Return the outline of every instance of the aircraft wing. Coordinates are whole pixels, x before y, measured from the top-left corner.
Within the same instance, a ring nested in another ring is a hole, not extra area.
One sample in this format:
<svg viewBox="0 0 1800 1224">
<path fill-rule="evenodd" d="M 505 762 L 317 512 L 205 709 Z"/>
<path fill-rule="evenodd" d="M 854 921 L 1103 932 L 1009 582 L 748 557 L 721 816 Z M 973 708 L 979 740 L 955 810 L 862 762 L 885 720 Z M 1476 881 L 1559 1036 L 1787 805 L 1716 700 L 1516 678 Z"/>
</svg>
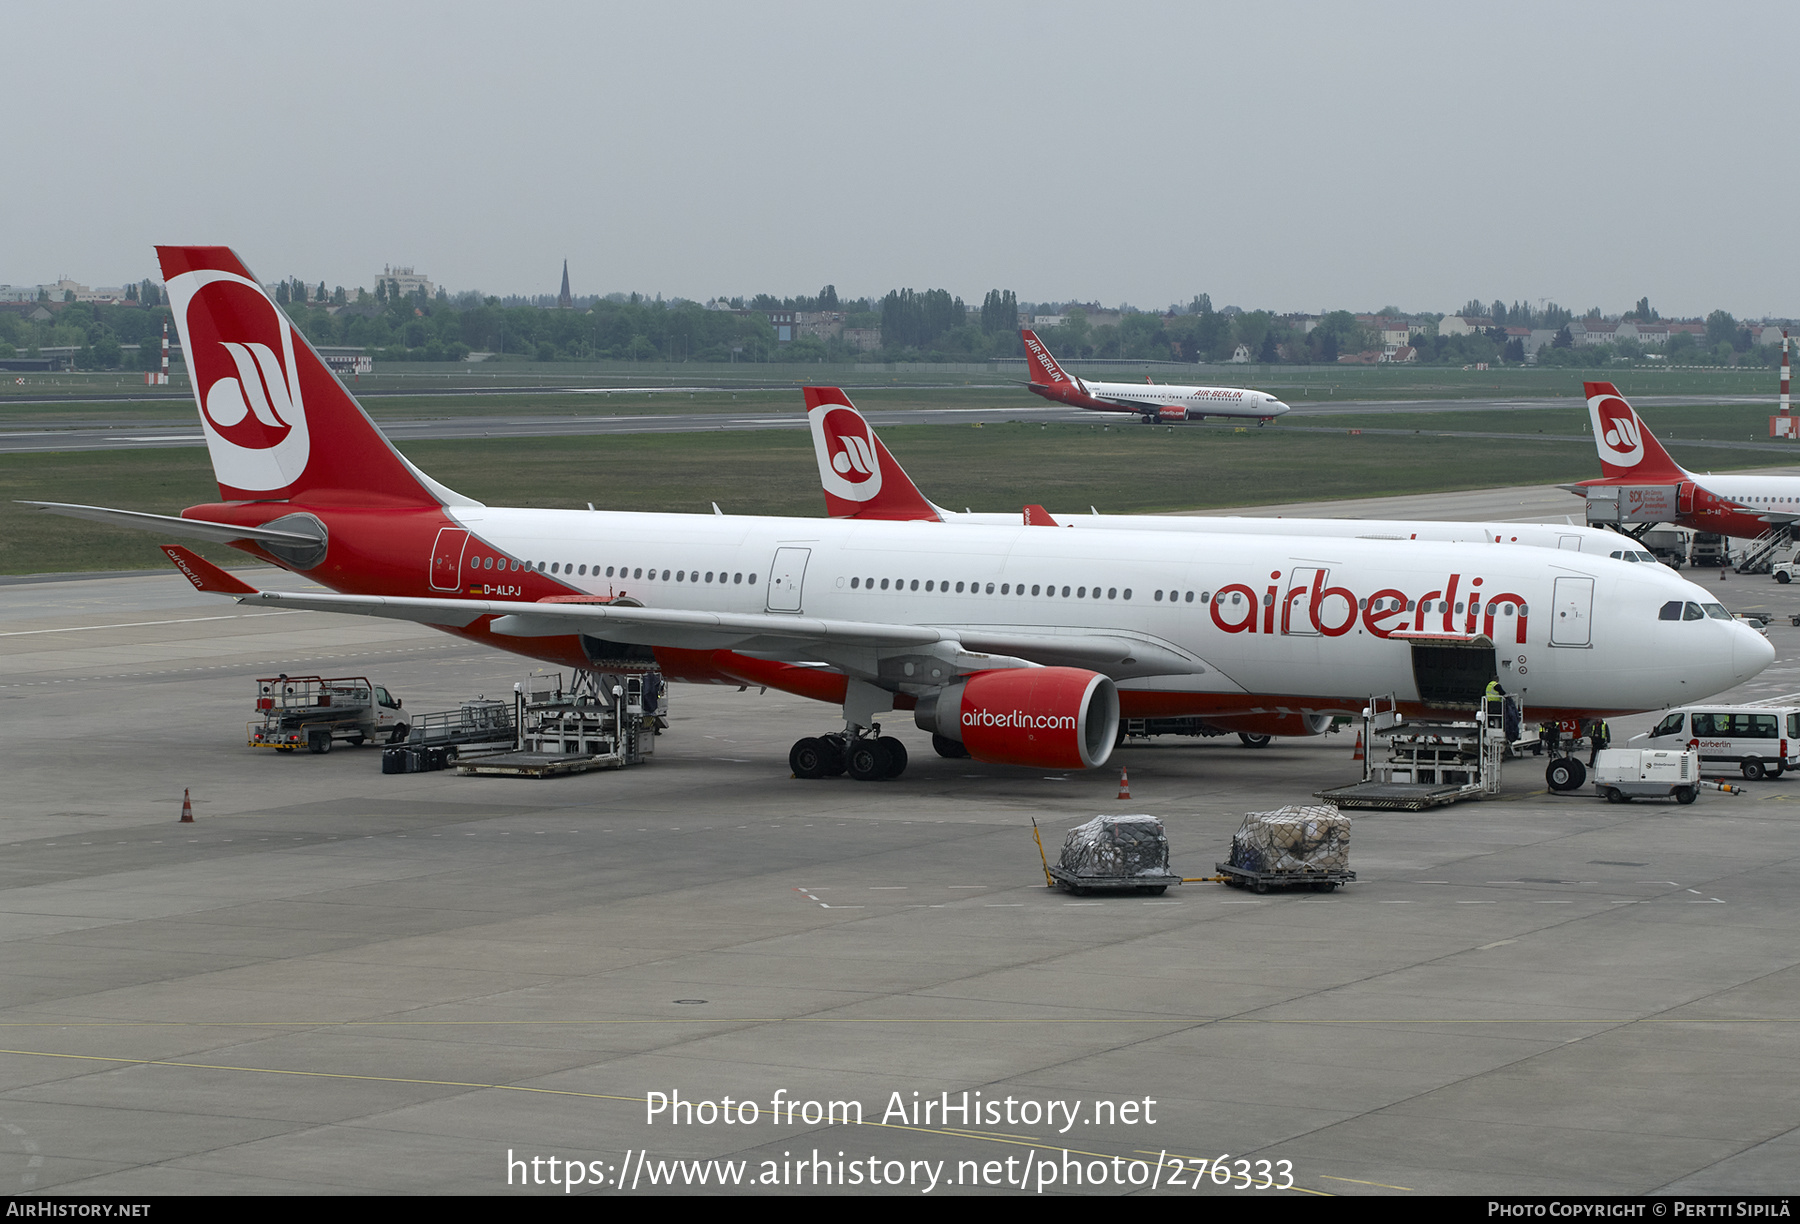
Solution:
<svg viewBox="0 0 1800 1224">
<path fill-rule="evenodd" d="M 925 682 L 934 660 L 955 673 L 1032 665 L 1086 667 L 1117 679 L 1148 675 L 1199 674 L 1209 670 L 1201 661 L 1158 641 L 1129 635 L 1036 633 L 997 627 L 960 628 L 831 619 L 779 613 L 726 613 L 579 601 L 536 602 L 253 590 L 182 548 L 167 551 L 200 590 L 232 596 L 240 603 L 378 617 L 460 630 L 491 616 L 490 631 L 507 636 L 534 637 L 581 633 L 632 644 L 699 650 L 728 650 L 783 659 L 826 660 L 848 672 L 897 683 Z M 911 672 L 904 667 L 908 659 L 918 660 Z"/>
</svg>

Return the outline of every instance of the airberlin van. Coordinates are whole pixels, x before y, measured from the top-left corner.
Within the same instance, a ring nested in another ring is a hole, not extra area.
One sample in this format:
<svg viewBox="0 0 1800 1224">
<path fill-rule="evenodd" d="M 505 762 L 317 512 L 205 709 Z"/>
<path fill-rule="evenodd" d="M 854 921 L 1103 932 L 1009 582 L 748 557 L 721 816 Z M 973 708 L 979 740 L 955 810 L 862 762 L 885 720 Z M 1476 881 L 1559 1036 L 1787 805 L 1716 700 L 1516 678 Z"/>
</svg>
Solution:
<svg viewBox="0 0 1800 1224">
<path fill-rule="evenodd" d="M 1669 712 L 1651 731 L 1631 737 L 1629 744 L 1639 747 L 1697 750 L 1703 766 L 1736 765 L 1747 780 L 1779 777 L 1787 769 L 1800 769 L 1800 707 L 1774 706 L 1693 706 Z"/>
</svg>

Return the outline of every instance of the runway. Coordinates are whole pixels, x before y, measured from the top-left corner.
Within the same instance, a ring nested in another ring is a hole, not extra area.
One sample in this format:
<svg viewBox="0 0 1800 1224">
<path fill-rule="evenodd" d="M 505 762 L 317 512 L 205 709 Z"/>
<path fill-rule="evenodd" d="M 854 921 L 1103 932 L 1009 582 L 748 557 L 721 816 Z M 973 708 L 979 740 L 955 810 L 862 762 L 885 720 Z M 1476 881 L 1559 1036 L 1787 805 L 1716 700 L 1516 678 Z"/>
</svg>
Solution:
<svg viewBox="0 0 1800 1224">
<path fill-rule="evenodd" d="M 1800 1164 L 1800 1105 L 1788 1074 L 1799 1015 L 1797 779 L 1758 783 L 1741 799 L 1707 791 L 1692 807 L 1547 796 L 1539 765 L 1514 763 L 1497 801 L 1359 819 L 1351 849 L 1359 881 L 1335 894 L 1252 895 L 1196 883 L 1157 897 L 1072 897 L 1045 889 L 1031 821 L 1054 856 L 1064 830 L 1102 811 L 1162 815 L 1184 874 L 1209 875 L 1245 812 L 1299 802 L 1355 773 L 1345 734 L 1247 751 L 1234 738 L 1121 748 L 1133 799 L 1120 804 L 1116 769 L 1069 775 L 944 760 L 901 718 L 912 766 L 889 784 L 790 779 L 787 745 L 834 722 L 832 709 L 775 693 L 675 685 L 672 723 L 644 768 L 543 782 L 381 773 L 372 749 L 275 757 L 243 746 L 255 677 L 276 672 L 370 675 L 418 712 L 508 693 L 530 665 L 409 624 L 250 609 L 200 596 L 172 574 L 0 586 L 0 736 L 8 756 L 0 899 L 0 1186 L 13 1195 L 552 1193 L 547 1159 L 582 1162 L 580 1193 L 811 1193 L 844 1188 L 793 1182 L 796 1159 L 880 1172 L 882 1193 L 932 1194 L 1036 1190 L 1051 1166 L 1126 1179 L 1046 1190 L 1136 1194 L 1133 1160 L 1164 1194 L 1787 1194 Z M 1777 663 L 1733 697 L 1762 699 L 1800 691 L 1800 630 L 1776 620 Z M 1012 1120 L 895 1119 L 891 1107 L 963 1098 L 1016 1104 Z M 752 1101 L 749 1120 L 673 1123 L 645 1102 L 674 1092 L 691 1101 Z M 1789 609 L 1788 587 L 1739 576 L 1706 586 L 1735 608 Z M 1287 1190 L 1180 1185 L 1224 1155 Z M 768 1114 L 775 1100 L 859 1103 L 862 1125 Z M 1496 490 L 1432 500 L 1462 517 L 1487 517 L 1530 491 Z M 176 823 L 185 787 L 197 821 Z M 1615 723 L 1619 741 L 1654 720 Z"/>
<path fill-rule="evenodd" d="M 398 444 L 422 440 L 588 436 L 619 434 L 714 432 L 808 428 L 797 390 L 793 409 L 751 412 L 510 414 L 381 419 L 380 430 Z M 1434 436 L 1545 441 L 1543 434 L 1510 432 L 1485 426 L 1511 412 L 1552 408 L 1580 409 L 1583 401 L 1573 399 L 1500 399 L 1492 400 L 1298 402 L 1270 428 L 1291 432 L 1342 433 L 1342 427 L 1328 423 L 1336 416 L 1455 414 L 1469 417 L 1470 429 L 1431 429 Z M 195 416 L 172 405 L 168 419 L 122 423 L 102 420 L 0 428 L 0 455 L 14 454 L 201 447 L 205 443 Z M 863 414 L 877 429 L 908 425 L 964 425 L 1021 421 L 1139 427 L 1131 414 L 1095 412 L 1046 403 L 1021 392 L 1018 402 L 997 406 L 865 410 Z M 1794 453 L 1791 443 L 1683 439 L 1681 447 L 1766 452 L 1772 456 Z M 1258 428 L 1254 420 L 1223 418 L 1177 425 L 1184 430 Z M 603 403 L 609 393 L 594 389 L 543 391 Z M 1363 427 L 1363 434 L 1414 435 L 1417 431 L 1398 423 L 1392 427 Z M 1640 406 L 1694 402 L 1691 397 L 1639 397 Z M 1585 434 L 1554 439 L 1579 449 L 1592 446 Z M 662 389 L 635 388 L 630 394 L 660 395 Z M 686 393 L 694 388 L 672 388 L 668 391 Z"/>
</svg>

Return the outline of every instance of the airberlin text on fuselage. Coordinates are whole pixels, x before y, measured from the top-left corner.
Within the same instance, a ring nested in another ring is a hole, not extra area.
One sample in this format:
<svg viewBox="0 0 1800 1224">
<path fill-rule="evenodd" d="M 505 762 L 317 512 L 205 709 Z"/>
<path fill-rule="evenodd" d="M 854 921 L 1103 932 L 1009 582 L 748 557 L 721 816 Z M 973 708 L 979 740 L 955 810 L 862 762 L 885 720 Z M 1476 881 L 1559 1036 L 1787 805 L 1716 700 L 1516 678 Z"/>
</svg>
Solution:
<svg viewBox="0 0 1800 1224">
<path fill-rule="evenodd" d="M 1463 602 L 1458 599 L 1461 575 L 1452 572 L 1442 587 L 1413 597 L 1392 587 L 1375 591 L 1365 599 L 1347 587 L 1326 585 L 1326 571 L 1318 570 L 1309 584 L 1291 584 L 1283 595 L 1280 571 L 1274 571 L 1260 593 L 1247 583 L 1231 583 L 1214 593 L 1210 607 L 1211 620 L 1227 633 L 1314 634 L 1333 637 L 1345 635 L 1360 622 L 1370 634 L 1385 639 L 1397 631 L 1468 635 L 1480 630 L 1492 639 L 1498 613 L 1516 613 L 1516 643 L 1526 643 L 1528 608 L 1522 596 L 1511 592 L 1483 593 L 1481 577 L 1470 579 Z"/>
</svg>

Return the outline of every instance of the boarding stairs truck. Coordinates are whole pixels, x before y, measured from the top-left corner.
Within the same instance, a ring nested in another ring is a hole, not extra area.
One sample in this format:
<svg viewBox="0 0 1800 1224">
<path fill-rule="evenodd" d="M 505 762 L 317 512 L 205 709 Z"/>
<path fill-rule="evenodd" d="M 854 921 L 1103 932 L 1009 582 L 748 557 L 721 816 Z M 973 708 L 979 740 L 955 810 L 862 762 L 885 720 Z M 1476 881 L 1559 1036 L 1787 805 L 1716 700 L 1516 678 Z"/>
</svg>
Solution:
<svg viewBox="0 0 1800 1224">
<path fill-rule="evenodd" d="M 1754 574 L 1769 573 L 1781 559 L 1785 549 L 1790 564 L 1794 534 L 1791 524 L 1782 523 L 1771 528 L 1745 547 L 1736 567 L 1739 574 Z M 1777 572 L 1777 581 L 1786 582 L 1793 580 L 1791 569 L 1786 577 Z"/>
<path fill-rule="evenodd" d="M 403 720 L 401 700 L 366 677 L 281 676 L 257 679 L 256 718 L 247 723 L 247 741 L 250 747 L 271 748 L 284 753 L 303 747 L 315 754 L 327 753 L 340 740 L 354 746 L 379 739 L 398 741 L 406 736 L 408 728 Z"/>
</svg>

